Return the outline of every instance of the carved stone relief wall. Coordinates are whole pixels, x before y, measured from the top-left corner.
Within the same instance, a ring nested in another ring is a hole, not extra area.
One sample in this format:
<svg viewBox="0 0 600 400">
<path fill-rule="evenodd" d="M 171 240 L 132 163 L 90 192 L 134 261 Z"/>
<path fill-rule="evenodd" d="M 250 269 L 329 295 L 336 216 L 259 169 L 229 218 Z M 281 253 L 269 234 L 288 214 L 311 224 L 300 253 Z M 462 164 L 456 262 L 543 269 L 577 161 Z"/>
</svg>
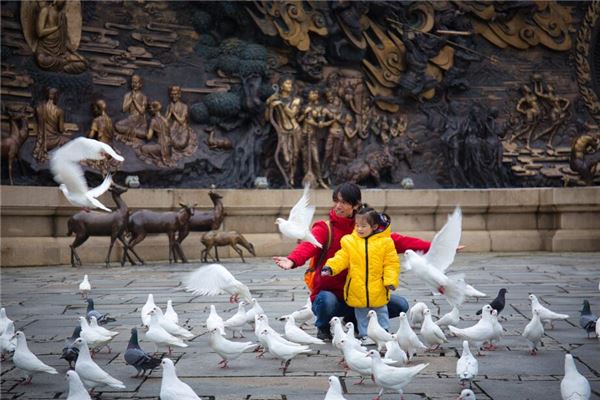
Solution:
<svg viewBox="0 0 600 400">
<path fill-rule="evenodd" d="M 298 1 L 208 2 L 154 1 L 68 2 L 2 1 L 2 184 L 53 185 L 48 169 L 48 155 L 71 138 L 84 135 L 110 144 L 126 158 L 124 164 L 90 163 L 85 166 L 90 178 L 112 170 L 117 179 L 136 176 L 143 187 L 253 187 L 257 177 L 266 177 L 269 187 L 299 187 L 306 183 L 326 188 L 348 180 L 370 187 L 505 187 L 591 185 L 600 183 L 599 89 L 598 2 L 499 2 L 447 1 L 423 2 L 363 1 L 303 2 Z"/>
</svg>

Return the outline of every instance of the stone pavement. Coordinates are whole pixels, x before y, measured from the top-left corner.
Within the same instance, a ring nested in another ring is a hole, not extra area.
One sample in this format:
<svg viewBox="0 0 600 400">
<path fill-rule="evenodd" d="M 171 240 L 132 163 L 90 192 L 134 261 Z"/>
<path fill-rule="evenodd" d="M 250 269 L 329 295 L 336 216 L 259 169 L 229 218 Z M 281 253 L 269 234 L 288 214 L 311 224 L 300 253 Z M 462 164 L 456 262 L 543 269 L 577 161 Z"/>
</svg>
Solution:
<svg viewBox="0 0 600 400">
<path fill-rule="evenodd" d="M 188 349 L 177 349 L 173 355 L 179 377 L 205 399 L 268 400 L 304 400 L 323 399 L 328 386 L 328 375 L 345 375 L 338 363 L 341 354 L 330 345 L 314 346 L 313 354 L 295 358 L 285 376 L 279 368 L 279 361 L 268 356 L 258 360 L 252 352 L 230 362 L 230 369 L 218 369 L 219 357 L 208 347 L 205 323 L 210 304 L 215 304 L 220 315 L 226 318 L 233 314 L 237 307 L 228 303 L 228 296 L 198 297 L 179 290 L 182 276 L 199 264 L 106 268 L 91 265 L 80 269 L 66 267 L 22 268 L 3 268 L 1 279 L 1 303 L 18 328 L 27 334 L 30 349 L 45 362 L 58 369 L 61 375 L 36 374 L 31 385 L 20 384 L 22 374 L 9 360 L 1 363 L 1 399 L 65 399 L 67 386 L 63 376 L 69 365 L 59 358 L 65 337 L 69 337 L 77 323 L 77 317 L 85 312 L 85 304 L 76 292 L 84 273 L 89 274 L 96 308 L 117 318 L 117 322 L 108 324 L 110 329 L 121 332 L 113 342 L 111 355 L 104 350 L 96 358 L 96 362 L 110 374 L 124 381 L 127 390 L 102 392 L 103 399 L 156 399 L 159 395 L 161 379 L 160 367 L 144 379 L 129 378 L 136 370 L 125 364 L 122 355 L 127 343 L 131 327 L 140 326 L 140 310 L 149 293 L 153 293 L 157 304 L 164 307 L 170 297 L 182 322 L 197 335 L 190 341 Z M 565 350 L 574 353 L 578 370 L 587 377 L 592 386 L 592 398 L 600 398 L 600 342 L 596 339 L 587 339 L 584 331 L 578 327 L 579 311 L 583 299 L 589 299 L 593 310 L 600 315 L 600 253 L 545 253 L 485 254 L 459 254 L 451 271 L 465 273 L 470 284 L 494 297 L 501 286 L 508 288 L 507 305 L 500 318 L 506 332 L 497 350 L 479 358 L 479 375 L 473 386 L 478 399 L 544 400 L 559 399 Z M 275 317 L 298 309 L 305 303 L 307 294 L 302 281 L 302 270 L 281 271 L 268 259 L 250 259 L 246 265 L 232 259 L 222 262 L 239 280 L 247 284 L 272 321 L 271 325 L 281 333 L 283 326 Z M 417 355 L 416 361 L 431 363 L 405 390 L 404 399 L 455 399 L 461 390 L 454 371 L 462 341 L 452 337 L 441 351 Z M 528 356 L 526 341 L 520 335 L 531 314 L 527 294 L 534 292 L 544 305 L 555 311 L 572 315 L 566 322 L 556 322 L 554 330 L 547 330 L 538 356 Z M 435 316 L 450 310 L 448 304 L 439 297 L 434 297 L 411 272 L 403 271 L 399 291 L 411 301 L 426 301 Z M 379 391 L 372 382 L 356 387 L 357 375 L 351 372 L 342 380 L 348 400 L 370 399 Z M 468 302 L 462 307 L 460 327 L 471 326 L 477 319 L 474 314 L 483 303 Z M 153 344 L 146 342 L 141 332 L 141 346 L 148 351 L 153 351 Z M 385 393 L 383 399 L 398 399 L 397 393 Z M 247 328 L 247 339 L 254 340 L 254 334 Z M 391 329 L 397 329 L 398 321 L 394 318 Z"/>
</svg>

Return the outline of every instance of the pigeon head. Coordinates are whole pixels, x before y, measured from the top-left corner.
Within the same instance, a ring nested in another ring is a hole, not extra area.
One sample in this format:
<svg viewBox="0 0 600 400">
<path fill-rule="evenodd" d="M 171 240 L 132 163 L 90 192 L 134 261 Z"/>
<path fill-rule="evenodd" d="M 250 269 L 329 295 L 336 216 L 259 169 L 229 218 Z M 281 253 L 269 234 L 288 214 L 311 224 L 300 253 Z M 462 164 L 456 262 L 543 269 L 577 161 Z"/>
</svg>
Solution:
<svg viewBox="0 0 600 400">
<path fill-rule="evenodd" d="M 68 370 L 65 376 L 65 379 L 68 381 L 77 380 L 77 376 L 76 378 L 77 373 L 73 370 Z"/>
<path fill-rule="evenodd" d="M 352 329 L 354 329 L 354 324 L 351 322 L 349 322 L 345 324 L 345 328 L 349 330 L 350 329 L 354 330 Z"/>
<path fill-rule="evenodd" d="M 580 311 L 582 315 L 588 314 L 592 314 L 591 313 L 590 305 L 588 300 L 583 300 L 583 305 L 581 310 Z"/>
<path fill-rule="evenodd" d="M 339 317 L 332 317 L 330 321 L 330 325 L 334 325 L 340 323 L 341 323 L 341 321 Z"/>
<path fill-rule="evenodd" d="M 266 330 L 261 331 L 260 334 L 260 335 L 264 336 L 268 336 L 269 334 L 268 330 L 264 329 Z"/>
<path fill-rule="evenodd" d="M 533 311 L 532 309 L 532 313 L 534 317 L 537 316 L 538 316 L 538 318 L 540 313 L 538 309 L 534 309 Z"/>
<path fill-rule="evenodd" d="M 405 312 L 401 312 L 399 315 L 399 319 L 402 320 L 406 320 L 407 316 L 406 318 L 406 314 Z"/>
<path fill-rule="evenodd" d="M 4 307 L 0 308 L 0 318 L 4 319 L 5 317 L 6 319 L 6 312 Z"/>
<path fill-rule="evenodd" d="M 498 313 L 499 312 L 495 309 L 492 309 L 491 314 L 493 317 L 497 317 Z"/>
<path fill-rule="evenodd" d="M 161 362 L 161 366 L 163 369 L 167 369 L 174 368 L 174 364 L 172 360 L 168 358 L 163 358 L 163 359 Z"/>
<path fill-rule="evenodd" d="M 148 294 L 148 298 L 147 300 L 148 302 L 152 302 L 153 303 L 154 301 L 153 294 Z"/>
<path fill-rule="evenodd" d="M 26 341 L 26 339 L 25 334 L 21 331 L 17 331 L 12 337 L 11 339 L 15 338 L 17 339 L 17 343 L 22 343 Z"/>
<path fill-rule="evenodd" d="M 376 312 L 374 310 L 370 310 L 367 315 L 368 315 L 368 318 L 371 318 L 376 317 Z"/>
<path fill-rule="evenodd" d="M 330 387 L 336 389 L 336 391 L 340 392 L 341 393 L 342 392 L 342 388 L 339 380 L 338 377 L 334 376 L 330 376 L 328 379 Z"/>
<path fill-rule="evenodd" d="M 371 351 L 367 352 L 366 357 L 377 358 L 381 358 L 379 351 L 373 350 L 369 350 Z"/>
<path fill-rule="evenodd" d="M 397 341 L 397 334 L 395 333 L 391 335 L 393 339 L 393 341 Z"/>
<path fill-rule="evenodd" d="M 507 289 L 505 288 L 501 288 L 499 291 L 498 295 L 503 297 L 507 292 Z"/>
<path fill-rule="evenodd" d="M 455 400 L 477 400 L 473 391 L 469 389 L 464 389 L 461 393 L 461 395 Z"/>
<path fill-rule="evenodd" d="M 533 294 L 529 294 L 528 299 L 529 297 L 529 299 L 532 303 L 537 302 L 537 297 Z"/>
<path fill-rule="evenodd" d="M 464 340 L 463 343 L 463 351 L 465 351 L 470 352 L 469 345 L 467 340 Z"/>
<path fill-rule="evenodd" d="M 86 300 L 86 301 L 88 305 L 88 310 L 93 310 L 94 308 L 94 303 L 93 299 L 89 298 L 87 299 Z"/>
<path fill-rule="evenodd" d="M 493 310 L 492 306 L 491 306 L 488 304 L 482 307 L 482 314 L 484 313 L 491 314 L 492 310 Z"/>
<path fill-rule="evenodd" d="M 255 316 L 257 320 L 262 321 L 266 320 L 266 315 L 264 314 L 259 314 Z"/>
<path fill-rule="evenodd" d="M 278 225 L 280 225 L 286 222 L 286 220 L 282 218 L 278 218 L 275 220 L 275 224 Z"/>
<path fill-rule="evenodd" d="M 73 342 L 73 346 L 78 347 L 76 348 L 81 348 L 85 346 L 87 346 L 87 342 L 82 338 L 80 338 L 82 337 L 78 338 Z"/>
<path fill-rule="evenodd" d="M 429 315 L 430 317 L 431 315 L 431 311 L 427 308 L 425 308 L 422 312 L 423 316 Z"/>
</svg>

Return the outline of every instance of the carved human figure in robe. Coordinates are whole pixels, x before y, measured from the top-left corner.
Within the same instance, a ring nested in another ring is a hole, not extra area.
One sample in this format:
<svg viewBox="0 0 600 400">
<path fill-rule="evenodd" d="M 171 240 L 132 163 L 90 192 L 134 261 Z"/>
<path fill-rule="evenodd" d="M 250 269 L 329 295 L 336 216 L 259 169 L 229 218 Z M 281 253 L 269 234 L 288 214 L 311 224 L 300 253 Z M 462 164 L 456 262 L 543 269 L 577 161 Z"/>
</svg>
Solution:
<svg viewBox="0 0 600 400">
<path fill-rule="evenodd" d="M 133 141 L 134 138 L 145 140 L 147 133 L 147 123 L 145 115 L 147 104 L 147 97 L 141 92 L 142 82 L 140 75 L 133 75 L 131 79 L 131 91 L 125 94 L 123 102 L 122 111 L 130 115 L 126 118 L 116 122 L 115 129 L 122 137 L 126 141 Z"/>
<path fill-rule="evenodd" d="M 172 145 L 170 139 L 169 121 L 161 114 L 162 104 L 156 100 L 151 103 L 151 111 L 153 115 L 146 136 L 147 143 L 140 146 L 140 158 L 147 162 L 153 163 L 160 166 L 167 167 L 173 167 L 175 164 L 172 158 Z"/>
<path fill-rule="evenodd" d="M 189 125 L 189 121 L 188 106 L 181 101 L 181 86 L 172 86 L 169 88 L 170 102 L 167 108 L 165 117 L 169 121 L 170 127 L 170 137 L 172 148 L 174 153 L 182 153 L 187 156 L 191 155 L 197 148 L 197 137 L 195 133 Z"/>
<path fill-rule="evenodd" d="M 332 91 L 330 89 L 326 94 L 328 104 L 324 108 L 322 112 L 323 116 L 323 122 L 321 123 L 321 127 L 328 127 L 328 134 L 325 146 L 325 152 L 324 163 L 327 167 L 327 172 L 326 174 L 328 177 L 334 175 L 344 139 L 344 128 L 343 130 L 344 119 L 342 106 L 340 98 Z"/>
<path fill-rule="evenodd" d="M 34 150 L 34 156 L 38 162 L 43 162 L 48 160 L 48 152 L 58 146 L 60 146 L 69 140 L 65 133 L 64 118 L 64 111 L 57 105 L 58 99 L 58 90 L 54 88 L 47 88 L 47 100 L 41 104 L 37 105 L 35 110 L 37 125 L 37 135 Z"/>
<path fill-rule="evenodd" d="M 302 149 L 300 153 L 303 160 L 303 170 L 306 175 L 310 170 L 314 175 L 318 184 L 322 187 L 328 189 L 328 187 L 325 183 L 322 178 L 318 147 L 317 129 L 320 129 L 319 121 L 321 116 L 322 108 L 319 102 L 319 94 L 317 90 L 310 90 L 308 94 L 308 102 L 304 107 L 299 118 L 302 125 L 300 148 Z"/>
<path fill-rule="evenodd" d="M 112 145 L 114 134 L 113 122 L 106 112 L 107 108 L 106 102 L 103 100 L 97 100 L 93 106 L 93 111 L 96 116 L 93 120 L 87 138 L 95 139 L 107 144 Z"/>
</svg>

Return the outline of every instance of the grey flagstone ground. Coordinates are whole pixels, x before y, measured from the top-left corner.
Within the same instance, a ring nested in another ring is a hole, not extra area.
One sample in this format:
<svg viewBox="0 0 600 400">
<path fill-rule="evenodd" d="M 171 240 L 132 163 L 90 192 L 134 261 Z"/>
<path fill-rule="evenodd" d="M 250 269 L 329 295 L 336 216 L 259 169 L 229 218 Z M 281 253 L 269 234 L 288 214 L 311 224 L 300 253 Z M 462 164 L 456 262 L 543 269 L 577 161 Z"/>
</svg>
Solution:
<svg viewBox="0 0 600 400">
<path fill-rule="evenodd" d="M 228 302 L 229 296 L 199 297 L 181 291 L 180 282 L 185 273 L 202 264 L 192 263 L 175 265 L 155 264 L 144 266 L 106 269 L 102 266 L 26 268 L 6 268 L 2 269 L 0 301 L 17 328 L 27 334 L 30 349 L 45 362 L 59 370 L 60 375 L 36 374 L 31 385 L 20 384 L 22 373 L 8 360 L 1 363 L 1 399 L 66 399 L 67 384 L 63 377 L 69 364 L 59 359 L 65 338 L 70 336 L 86 306 L 77 293 L 78 285 L 87 272 L 92 285 L 91 296 L 100 311 L 109 313 L 118 320 L 106 326 L 121 333 L 113 342 L 113 352 L 109 354 L 104 350 L 96 356 L 96 362 L 110 374 L 124 381 L 128 389 L 120 391 L 110 390 L 102 392 L 102 399 L 158 399 L 162 371 L 158 368 L 144 379 L 133 379 L 134 368 L 125 364 L 122 356 L 127 344 L 131 327 L 140 325 L 140 310 L 149 293 L 153 293 L 156 304 L 164 308 L 170 297 L 182 323 L 196 335 L 187 349 L 176 349 L 173 355 L 179 377 L 205 399 L 267 400 L 304 400 L 323 399 L 328 386 L 327 376 L 340 375 L 349 400 L 371 399 L 379 390 L 371 381 L 357 387 L 358 376 L 351 371 L 345 379 L 342 367 L 337 364 L 341 354 L 330 345 L 314 346 L 314 354 L 296 357 L 284 377 L 277 361 L 268 355 L 263 359 L 256 359 L 256 353 L 245 354 L 239 359 L 231 361 L 229 370 L 217 368 L 218 357 L 208 346 L 205 325 L 211 303 L 224 319 L 235 313 L 237 306 Z M 600 315 L 600 253 L 544 253 L 500 254 L 486 253 L 481 254 L 459 254 L 450 272 L 465 273 L 467 282 L 494 298 L 500 287 L 508 288 L 507 305 L 500 319 L 506 331 L 498 349 L 479 358 L 479 374 L 473 387 L 478 399 L 542 400 L 559 399 L 565 350 L 574 353 L 578 370 L 589 379 L 593 390 L 592 398 L 600 398 L 600 340 L 586 338 L 585 332 L 577 326 L 582 299 L 588 299 L 594 312 Z M 307 294 L 302 278 L 303 269 L 284 271 L 277 268 L 270 259 L 250 258 L 245 265 L 234 259 L 222 262 L 241 281 L 247 284 L 270 318 L 272 327 L 283 333 L 283 324 L 274 318 L 304 306 Z M 418 355 L 416 361 L 431 363 L 406 389 L 404 399 L 455 399 L 461 391 L 455 368 L 462 342 L 454 337 L 441 351 Z M 569 314 L 569 320 L 556 322 L 554 330 L 546 330 L 538 356 L 528 356 L 526 340 L 520 336 L 531 314 L 527 294 L 534 292 L 543 304 L 554 311 Z M 441 297 L 434 297 L 410 271 L 402 271 L 399 293 L 406 296 L 413 305 L 415 301 L 425 301 L 435 316 L 451 309 Z M 486 303 L 470 301 L 462 307 L 460 327 L 471 326 L 476 320 L 475 311 Z M 144 340 L 144 332 L 140 331 L 140 345 L 147 351 L 153 351 L 153 344 Z M 249 326 L 245 332 L 248 340 L 256 340 Z M 386 393 L 383 399 L 398 399 L 398 394 Z M 399 322 L 394 318 L 391 326 L 395 331 Z M 315 335 L 315 327 L 307 330 Z"/>
</svg>

